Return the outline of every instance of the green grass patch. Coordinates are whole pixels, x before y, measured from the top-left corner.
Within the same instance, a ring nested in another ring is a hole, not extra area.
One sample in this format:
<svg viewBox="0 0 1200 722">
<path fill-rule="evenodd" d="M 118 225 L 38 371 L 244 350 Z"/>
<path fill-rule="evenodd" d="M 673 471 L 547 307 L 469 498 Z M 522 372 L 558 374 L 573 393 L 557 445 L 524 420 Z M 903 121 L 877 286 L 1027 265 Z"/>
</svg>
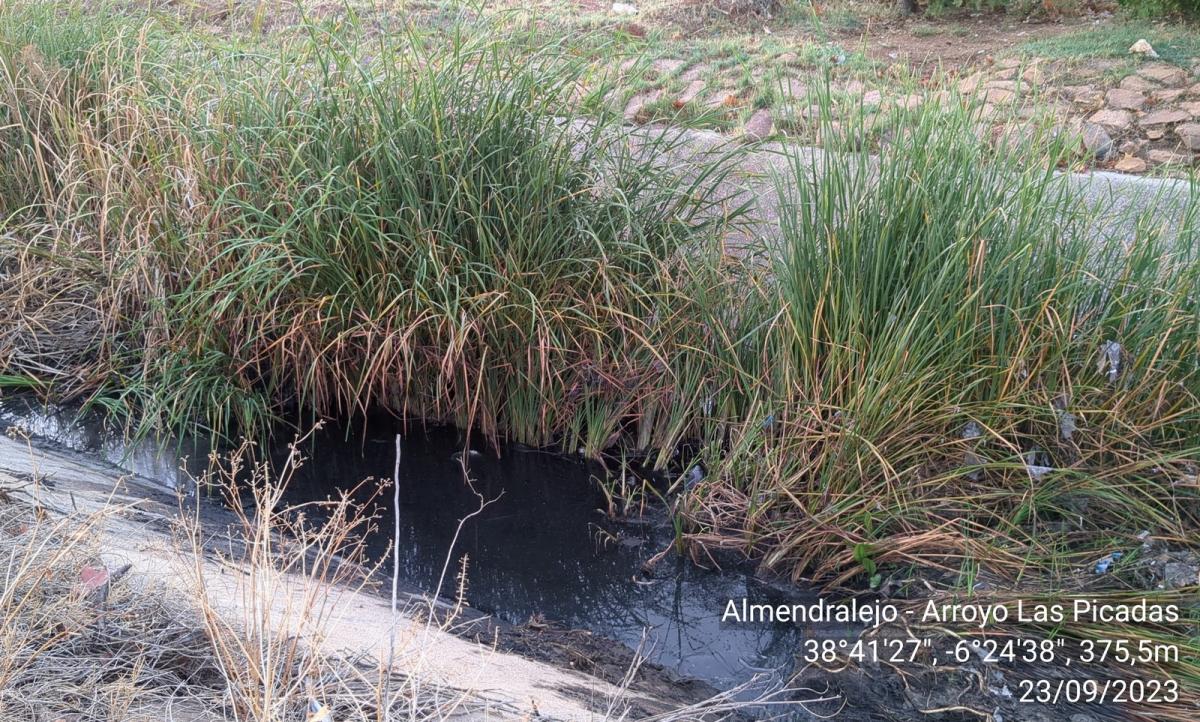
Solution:
<svg viewBox="0 0 1200 722">
<path fill-rule="evenodd" d="M 1200 54 L 1200 29 L 1194 29 L 1184 25 L 1168 26 L 1163 24 L 1135 21 L 1097 29 L 1067 34 L 1056 37 L 1038 40 L 1021 45 L 1018 49 L 1023 54 L 1052 58 L 1130 58 L 1129 48 L 1139 39 L 1146 39 L 1159 54 L 1162 60 L 1189 68 Z"/>
</svg>

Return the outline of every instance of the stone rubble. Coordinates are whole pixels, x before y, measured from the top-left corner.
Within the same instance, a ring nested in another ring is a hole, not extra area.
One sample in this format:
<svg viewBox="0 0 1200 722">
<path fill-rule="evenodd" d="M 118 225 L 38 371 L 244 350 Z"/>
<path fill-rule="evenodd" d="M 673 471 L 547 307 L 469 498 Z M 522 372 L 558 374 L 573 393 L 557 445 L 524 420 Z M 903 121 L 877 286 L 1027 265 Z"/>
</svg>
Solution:
<svg viewBox="0 0 1200 722">
<path fill-rule="evenodd" d="M 1050 120 L 1050 137 L 1071 135 L 1080 139 L 1079 157 L 1095 167 L 1130 173 L 1144 173 L 1166 165 L 1178 172 L 1200 161 L 1200 65 L 1189 70 L 1157 59 L 1149 51 L 1133 61 L 1112 59 L 1091 59 L 1081 67 L 1037 58 L 988 59 L 982 67 L 966 68 L 951 88 L 982 103 L 983 135 L 994 139 L 1020 137 L 1041 121 Z M 810 111 L 813 80 L 794 66 L 796 55 L 788 54 L 750 74 L 755 88 L 732 89 L 716 68 L 702 62 L 690 64 L 676 58 L 658 59 L 648 69 L 657 86 L 642 90 L 627 99 L 623 114 L 629 122 L 642 123 L 653 120 L 658 109 L 704 108 L 727 121 L 741 121 L 726 128 L 736 135 L 752 141 L 793 132 L 798 127 L 813 128 L 817 114 Z M 834 98 L 872 114 L 894 108 L 914 109 L 925 103 L 957 102 L 949 91 L 917 94 L 868 85 L 858 78 L 833 82 Z M 758 88 L 771 88 L 767 108 L 759 104 Z"/>
</svg>

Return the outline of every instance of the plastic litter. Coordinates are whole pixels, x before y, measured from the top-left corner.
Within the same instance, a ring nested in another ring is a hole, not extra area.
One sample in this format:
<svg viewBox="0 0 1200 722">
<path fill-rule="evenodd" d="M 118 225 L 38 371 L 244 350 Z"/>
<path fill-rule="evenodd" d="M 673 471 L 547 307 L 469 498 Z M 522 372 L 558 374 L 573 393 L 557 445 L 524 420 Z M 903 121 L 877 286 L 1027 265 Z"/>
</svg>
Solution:
<svg viewBox="0 0 1200 722">
<path fill-rule="evenodd" d="M 1105 368 L 1107 367 L 1106 375 L 1110 383 L 1115 382 L 1121 370 L 1121 364 L 1122 346 L 1118 343 L 1111 340 L 1107 340 L 1101 345 L 1099 362 L 1097 368 L 1098 372 L 1105 373 Z"/>
<path fill-rule="evenodd" d="M 1025 467 L 1028 474 L 1035 480 L 1041 480 L 1045 475 L 1054 470 L 1054 467 L 1042 463 L 1038 463 L 1044 455 L 1037 448 L 1026 453 L 1024 456 Z"/>
<path fill-rule="evenodd" d="M 1069 396 L 1064 393 L 1056 396 L 1052 403 L 1057 417 L 1060 434 L 1063 440 L 1070 441 L 1077 428 L 1075 415 L 1068 411 L 1070 401 Z"/>
<path fill-rule="evenodd" d="M 1124 552 L 1115 551 L 1099 560 L 1096 564 L 1094 570 L 1096 574 L 1103 574 L 1108 572 L 1112 565 L 1115 562 L 1122 558 Z"/>
<path fill-rule="evenodd" d="M 1075 415 L 1066 411 L 1058 411 L 1058 418 L 1060 434 L 1063 440 L 1070 441 L 1077 428 Z"/>
<path fill-rule="evenodd" d="M 966 440 L 972 440 L 980 438 L 983 433 L 982 427 L 976 422 L 972 420 L 965 424 L 960 437 Z M 980 466 L 984 463 L 982 458 L 977 454 L 973 445 L 964 452 L 963 461 L 964 466 L 971 467 L 976 467 Z M 981 475 L 979 469 L 974 469 L 966 475 L 972 480 L 978 480 Z"/>
</svg>

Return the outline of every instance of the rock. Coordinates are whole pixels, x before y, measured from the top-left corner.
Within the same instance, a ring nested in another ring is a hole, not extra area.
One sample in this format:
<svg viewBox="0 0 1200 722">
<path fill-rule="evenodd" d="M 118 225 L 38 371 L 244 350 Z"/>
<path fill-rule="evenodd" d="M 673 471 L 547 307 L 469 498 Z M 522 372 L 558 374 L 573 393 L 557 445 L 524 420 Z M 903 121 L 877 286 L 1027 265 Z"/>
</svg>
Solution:
<svg viewBox="0 0 1200 722">
<path fill-rule="evenodd" d="M 1129 111 L 1112 109 L 1105 109 L 1097 112 L 1088 118 L 1088 122 L 1103 126 L 1110 131 L 1123 131 L 1128 129 L 1132 125 L 1133 117 Z"/>
<path fill-rule="evenodd" d="M 684 70 L 679 77 L 684 82 L 690 82 L 701 79 L 708 73 L 709 69 L 708 65 L 704 63 L 697 63 Z"/>
<path fill-rule="evenodd" d="M 1105 98 L 1107 105 L 1113 108 L 1128 110 L 1141 110 L 1145 104 L 1147 99 L 1145 95 L 1139 91 L 1123 88 L 1117 88 L 1109 90 L 1106 94 Z"/>
<path fill-rule="evenodd" d="M 1127 173 L 1144 173 L 1148 168 L 1146 161 L 1133 156 L 1126 156 L 1122 158 L 1113 166 L 1116 171 Z"/>
<path fill-rule="evenodd" d="M 1045 73 L 1039 66 L 1035 65 L 1029 67 L 1022 73 L 1021 77 L 1024 82 L 1030 85 L 1039 85 L 1043 83 L 1045 79 Z"/>
<path fill-rule="evenodd" d="M 1200 151 L 1200 123 L 1184 123 L 1175 128 L 1175 132 L 1184 146 L 1193 151 Z"/>
<path fill-rule="evenodd" d="M 959 81 L 958 86 L 959 92 L 969 95 L 975 93 L 983 82 L 983 75 L 982 71 L 978 71 Z"/>
<path fill-rule="evenodd" d="M 1193 117 L 1200 117 L 1200 101 L 1186 101 L 1180 105 L 1182 109 Z"/>
<path fill-rule="evenodd" d="M 1149 92 L 1161 87 L 1138 75 L 1130 75 L 1122 79 L 1119 84 L 1119 87 L 1140 92 Z"/>
<path fill-rule="evenodd" d="M 1175 589 L 1200 584 L 1200 567 L 1189 563 L 1172 561 L 1165 564 L 1164 569 L 1164 586 L 1169 589 Z"/>
<path fill-rule="evenodd" d="M 1186 71 L 1175 66 L 1164 63 L 1159 63 L 1138 69 L 1137 73 L 1142 77 L 1166 85 L 1178 85 L 1187 81 L 1188 75 Z"/>
<path fill-rule="evenodd" d="M 984 94 L 984 99 L 986 104 L 993 105 L 1001 105 L 1011 103 L 1015 98 L 1015 91 L 1000 87 L 990 87 L 989 85 Z"/>
<path fill-rule="evenodd" d="M 780 91 L 785 97 L 793 99 L 800 99 L 806 97 L 808 93 L 808 86 L 796 78 L 784 78 L 780 84 Z"/>
<path fill-rule="evenodd" d="M 1166 108 L 1168 109 L 1157 110 L 1147 114 L 1139 119 L 1139 124 L 1143 127 L 1148 127 L 1178 123 L 1184 122 L 1190 119 L 1190 114 L 1178 108 Z"/>
<path fill-rule="evenodd" d="M 651 69 L 660 77 L 670 75 L 684 65 L 685 61 L 673 58 L 661 58 L 654 60 L 651 64 Z"/>
<path fill-rule="evenodd" d="M 1082 139 L 1085 149 L 1099 160 L 1105 160 L 1113 151 L 1113 141 L 1111 137 L 1102 126 L 1092 123 L 1084 123 L 1082 130 Z"/>
<path fill-rule="evenodd" d="M 1155 141 L 1161 140 L 1165 135 L 1165 130 L 1160 127 L 1155 127 L 1157 128 L 1146 129 L 1145 134 L 1148 140 Z"/>
<path fill-rule="evenodd" d="M 693 80 L 675 100 L 674 104 L 677 109 L 689 104 L 695 101 L 707 86 L 705 82 L 701 80 Z"/>
<path fill-rule="evenodd" d="M 1077 105 L 1083 106 L 1088 109 L 1097 110 L 1104 106 L 1105 98 L 1105 93 L 1098 90 L 1090 89 L 1076 94 L 1073 98 L 1073 102 Z"/>
<path fill-rule="evenodd" d="M 633 37 L 641 38 L 645 38 L 647 34 L 646 28 L 640 24 L 632 22 L 625 22 L 617 25 L 615 29 L 620 32 L 624 32 Z"/>
<path fill-rule="evenodd" d="M 1006 125 L 1004 129 L 996 140 L 997 144 L 1011 148 L 1020 148 L 1029 146 L 1038 138 L 1038 131 L 1034 126 L 1028 123 L 1023 123 L 1014 125 Z"/>
<path fill-rule="evenodd" d="M 611 5 L 611 10 L 614 14 L 623 15 L 634 15 L 638 14 L 638 9 L 636 5 L 622 2 L 616 2 Z"/>
<path fill-rule="evenodd" d="M 1117 151 L 1123 155 L 1128 155 L 1135 156 L 1140 154 L 1145 145 L 1145 141 L 1135 140 L 1129 140 L 1122 142 Z"/>
<path fill-rule="evenodd" d="M 924 98 L 918 94 L 908 94 L 898 100 L 897 101 L 897 105 L 907 110 L 912 110 L 920 107 L 924 103 Z"/>
<path fill-rule="evenodd" d="M 1004 90 L 1015 91 L 1017 87 L 1017 82 L 1010 80 L 994 80 L 986 83 L 984 88 L 993 89 L 1000 89 Z"/>
<path fill-rule="evenodd" d="M 1152 96 L 1157 103 L 1171 103 L 1176 101 L 1186 92 L 1182 89 L 1176 88 L 1167 88 L 1153 91 Z"/>
<path fill-rule="evenodd" d="M 662 94 L 661 90 L 658 89 L 650 91 L 636 94 L 628 102 L 624 110 L 624 117 L 627 122 L 643 123 L 648 120 L 648 107 L 659 100 Z"/>
<path fill-rule="evenodd" d="M 826 125 L 823 125 L 819 132 L 818 142 L 822 144 L 827 144 L 836 146 L 847 140 L 841 124 L 836 121 L 832 121 Z"/>
<path fill-rule="evenodd" d="M 845 85 L 844 92 L 851 95 L 856 95 L 864 93 L 865 87 L 861 81 L 856 80 L 852 80 Z"/>
<path fill-rule="evenodd" d="M 1152 163 L 1156 165 L 1171 165 L 1178 166 L 1191 164 L 1193 158 L 1172 151 L 1157 149 L 1152 149 L 1147 154 L 1147 159 Z"/>
<path fill-rule="evenodd" d="M 727 108 L 735 108 L 743 103 L 735 91 L 729 89 L 725 89 L 706 99 L 705 106 L 710 109 Z"/>
<path fill-rule="evenodd" d="M 1129 53 L 1140 55 L 1151 58 L 1158 58 L 1159 56 L 1149 42 L 1144 39 L 1138 39 L 1129 49 Z"/>
<path fill-rule="evenodd" d="M 743 136 L 749 140 L 754 141 L 760 141 L 765 139 L 770 136 L 774 128 L 773 118 L 770 112 L 764 108 L 755 112 L 746 123 L 743 129 Z"/>
<path fill-rule="evenodd" d="M 865 106 L 877 106 L 881 104 L 882 100 L 882 95 L 880 91 L 876 90 L 872 90 L 862 94 L 862 104 Z"/>
</svg>

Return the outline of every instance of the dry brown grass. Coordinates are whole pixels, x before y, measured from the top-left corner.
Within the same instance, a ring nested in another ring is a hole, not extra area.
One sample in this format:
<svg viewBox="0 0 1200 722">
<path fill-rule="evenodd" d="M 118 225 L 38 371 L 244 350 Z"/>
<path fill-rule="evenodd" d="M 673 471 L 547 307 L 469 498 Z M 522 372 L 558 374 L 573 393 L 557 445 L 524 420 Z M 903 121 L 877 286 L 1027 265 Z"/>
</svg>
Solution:
<svg viewBox="0 0 1200 722">
<path fill-rule="evenodd" d="M 230 495 L 235 522 L 227 528 L 202 527 L 196 516 L 184 514 L 178 522 L 180 567 L 167 560 L 158 560 L 183 576 L 174 582 L 153 581 L 119 561 L 105 532 L 110 522 L 132 508 L 112 502 L 89 514 L 60 509 L 42 501 L 41 480 L 33 477 L 25 487 L 0 489 L 0 659 L 0 714 L 4 719 L 94 721 L 275 722 L 324 719 L 315 712 L 325 709 L 337 720 L 436 720 L 472 711 L 470 695 L 403 671 L 405 659 L 392 664 L 364 653 L 328 653 L 324 628 L 337 601 L 363 587 L 373 571 L 358 564 L 360 533 L 373 521 L 344 498 L 295 506 L 279 504 L 282 484 L 256 464 L 246 496 L 232 492 L 246 456 L 238 453 L 215 465 L 204 481 Z"/>
</svg>

